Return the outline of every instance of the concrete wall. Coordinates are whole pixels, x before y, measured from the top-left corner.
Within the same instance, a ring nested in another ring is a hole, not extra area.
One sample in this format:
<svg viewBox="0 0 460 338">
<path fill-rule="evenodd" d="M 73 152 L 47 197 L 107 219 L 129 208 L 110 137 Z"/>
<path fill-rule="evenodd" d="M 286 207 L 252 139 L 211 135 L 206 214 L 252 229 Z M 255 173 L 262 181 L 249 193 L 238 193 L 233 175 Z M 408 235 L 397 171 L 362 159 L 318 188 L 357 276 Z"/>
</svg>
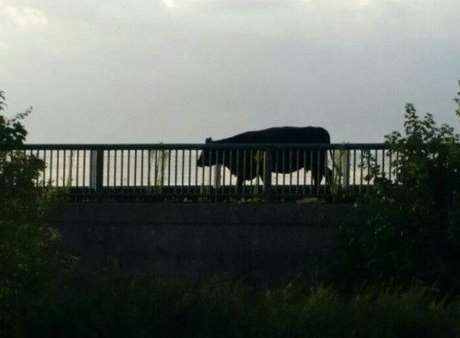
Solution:
<svg viewBox="0 0 460 338">
<path fill-rule="evenodd" d="M 65 245 L 81 258 L 82 265 L 89 268 L 101 266 L 109 258 L 115 258 L 123 270 L 134 272 L 153 272 L 163 275 L 184 276 L 195 280 L 217 274 L 229 275 L 233 277 L 267 279 L 289 278 L 300 273 L 314 274 L 318 267 L 312 263 L 333 255 L 338 224 L 342 220 L 357 216 L 352 207 L 344 205 L 306 204 L 221 204 L 109 203 L 66 204 L 54 212 L 49 219 L 61 228 Z"/>
</svg>

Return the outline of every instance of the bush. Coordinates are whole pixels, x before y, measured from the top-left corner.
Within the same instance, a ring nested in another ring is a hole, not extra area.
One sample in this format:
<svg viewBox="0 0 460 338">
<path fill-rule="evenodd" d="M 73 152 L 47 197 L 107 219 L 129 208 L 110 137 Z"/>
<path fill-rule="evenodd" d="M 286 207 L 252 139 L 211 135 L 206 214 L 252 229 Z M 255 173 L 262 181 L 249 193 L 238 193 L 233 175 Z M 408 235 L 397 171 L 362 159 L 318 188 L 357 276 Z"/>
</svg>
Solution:
<svg viewBox="0 0 460 338">
<path fill-rule="evenodd" d="M 8 118 L 4 115 L 5 103 L 4 92 L 0 92 L 0 245 L 0 326 L 6 332 L 12 333 L 18 330 L 17 324 L 26 313 L 33 310 L 34 303 L 40 301 L 52 287 L 66 260 L 59 252 L 58 240 L 59 236 L 56 230 L 46 224 L 46 212 L 53 201 L 52 195 L 49 191 L 36 189 L 35 185 L 44 166 L 43 161 L 20 150 L 25 140 L 27 133 L 22 123 L 23 119 L 30 114 L 31 109 L 12 118 Z"/>
<path fill-rule="evenodd" d="M 375 183 L 374 187 L 358 205 L 369 214 L 368 223 L 359 225 L 348 225 L 341 228 L 343 254 L 346 260 L 344 267 L 353 271 L 351 274 L 362 280 L 386 280 L 391 279 L 409 283 L 415 280 L 421 280 L 428 283 L 440 283 L 446 287 L 453 287 L 457 282 L 460 266 L 457 259 L 459 253 L 460 235 L 460 222 L 454 211 L 459 207 L 458 198 L 460 190 L 460 138 L 449 125 L 437 126 L 431 114 L 427 114 L 420 119 L 413 104 L 406 104 L 404 135 L 396 131 L 385 137 L 391 154 L 389 158 L 395 179 L 390 179 L 382 175 L 380 168 L 370 155 L 367 159 L 367 164 L 370 168 L 370 177 Z M 457 112 L 460 117 L 460 91 L 456 100 L 459 105 Z"/>
<path fill-rule="evenodd" d="M 428 289 L 418 288 L 402 291 L 392 288 L 378 288 L 361 290 L 352 296 L 344 297 L 330 288 L 322 287 L 311 289 L 296 284 L 274 289 L 255 289 L 232 283 L 215 281 L 193 286 L 169 280 L 164 281 L 153 278 L 132 279 L 118 278 L 105 278 L 98 281 L 79 281 L 78 287 L 67 289 L 65 298 L 46 305 L 25 321 L 25 336 L 30 337 L 174 337 L 252 337 L 323 337 L 459 337 L 460 331 L 458 307 L 460 303 L 454 300 L 447 302 Z"/>
</svg>

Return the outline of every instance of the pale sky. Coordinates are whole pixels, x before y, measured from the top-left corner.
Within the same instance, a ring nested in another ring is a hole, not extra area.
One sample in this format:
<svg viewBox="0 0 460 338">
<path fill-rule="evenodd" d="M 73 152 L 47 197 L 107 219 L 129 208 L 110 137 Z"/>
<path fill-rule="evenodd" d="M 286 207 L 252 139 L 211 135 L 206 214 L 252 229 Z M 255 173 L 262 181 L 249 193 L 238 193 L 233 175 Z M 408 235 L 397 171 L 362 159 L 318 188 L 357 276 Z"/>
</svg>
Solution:
<svg viewBox="0 0 460 338">
<path fill-rule="evenodd" d="M 460 0 L 140 0 L 132 1 L 110 0 L 0 0 L 0 91 L 5 89 L 10 113 L 19 112 L 32 105 L 35 109 L 27 124 L 30 143 L 203 142 L 206 137 L 223 138 L 245 131 L 275 126 L 322 126 L 330 132 L 333 142 L 378 142 L 383 140 L 383 135 L 401 127 L 403 109 L 405 102 L 414 102 L 421 113 L 432 112 L 436 120 L 460 127 L 452 99 L 458 90 L 457 82 L 460 78 Z"/>
</svg>

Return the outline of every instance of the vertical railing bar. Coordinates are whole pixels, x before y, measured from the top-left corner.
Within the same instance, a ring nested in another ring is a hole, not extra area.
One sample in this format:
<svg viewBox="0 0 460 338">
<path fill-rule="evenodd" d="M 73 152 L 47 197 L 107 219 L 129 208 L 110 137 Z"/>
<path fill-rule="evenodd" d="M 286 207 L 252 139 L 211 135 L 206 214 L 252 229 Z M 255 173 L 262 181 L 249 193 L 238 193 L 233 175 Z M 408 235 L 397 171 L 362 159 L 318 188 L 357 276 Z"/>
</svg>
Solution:
<svg viewBox="0 0 460 338">
<path fill-rule="evenodd" d="M 40 170 L 38 177 L 35 183 L 36 188 L 37 187 L 39 186 L 40 178 L 42 178 L 43 174 L 43 172 L 44 171 Z M 35 157 L 39 160 L 40 160 L 40 151 L 38 148 L 35 153 Z"/>
<path fill-rule="evenodd" d="M 376 160 L 375 162 L 377 166 L 378 164 L 378 149 L 375 149 L 375 160 Z M 375 182 L 375 181 L 374 179 L 372 184 L 376 183 Z M 381 170 L 383 171 L 383 167 Z"/>
<path fill-rule="evenodd" d="M 240 159 L 239 152 L 240 154 L 240 150 L 238 147 L 236 150 L 235 156 L 236 154 L 236 171 L 237 183 L 235 186 L 235 193 L 237 196 L 240 192 L 239 189 L 238 182 L 241 182 L 240 175 L 240 166 L 239 168 L 240 162 L 239 164 Z"/>
<path fill-rule="evenodd" d="M 292 188 L 293 182 L 293 150 L 291 147 L 289 150 L 289 187 L 288 189 L 289 195 L 292 195 L 293 187 Z"/>
<path fill-rule="evenodd" d="M 334 149 L 335 167 L 336 167 L 335 184 L 336 193 L 339 193 L 342 189 L 344 181 L 345 183 L 343 168 L 342 169 L 343 161 L 343 154 L 344 150 L 342 148 Z"/>
<path fill-rule="evenodd" d="M 285 170 L 286 170 L 285 164 L 286 166 L 286 149 L 284 148 L 282 148 L 282 154 L 281 152 L 282 158 L 282 182 L 283 187 L 282 189 L 284 195 L 285 184 L 286 178 Z"/>
<path fill-rule="evenodd" d="M 276 189 L 278 189 L 279 175 L 279 160 L 280 150 L 278 149 L 276 149 L 276 153 L 275 168 L 276 176 L 275 174 L 275 179 Z"/>
<path fill-rule="evenodd" d="M 107 187 L 111 186 L 110 185 L 110 155 L 111 151 L 112 150 L 108 149 L 106 151 L 106 159 L 107 163 L 106 168 L 106 179 L 105 179 Z"/>
<path fill-rule="evenodd" d="M 262 166 L 262 171 L 261 175 L 263 179 L 263 196 L 265 201 L 270 201 L 273 195 L 272 192 L 272 183 L 273 161 L 273 149 L 268 146 L 260 150 L 261 156 L 259 161 L 263 161 Z"/>
<path fill-rule="evenodd" d="M 30 153 L 29 156 L 31 156 L 37 159 L 38 159 L 37 152 L 39 150 L 35 150 L 35 153 L 33 148 L 31 151 L 30 149 Z M 37 179 L 34 179 L 34 183 L 33 181 L 35 187 L 38 187 L 38 184 L 40 176 L 40 172 L 39 171 Z M 26 152 L 25 150 L 24 152 Z"/>
<path fill-rule="evenodd" d="M 98 148 L 96 152 L 96 178 L 95 182 L 96 186 L 96 192 L 98 193 L 102 192 L 104 186 L 104 182 L 103 178 L 104 174 L 104 164 L 105 160 L 104 156 L 105 156 L 106 149 L 102 148 Z"/>
<path fill-rule="evenodd" d="M 143 192 L 145 193 L 144 176 L 144 169 L 145 163 L 144 159 L 145 155 L 145 149 L 141 149 L 140 152 L 141 150 L 141 180 L 140 184 Z"/>
<path fill-rule="evenodd" d="M 229 164 L 230 162 L 229 168 L 233 168 L 233 149 L 230 149 L 229 154 Z M 232 184 L 232 181 L 233 175 L 230 169 L 229 182 L 229 186 L 228 193 L 229 191 L 229 196 L 231 196 L 232 189 L 231 191 Z"/>
<path fill-rule="evenodd" d="M 209 156 L 208 157 L 208 169 L 209 167 L 208 174 L 208 180 L 206 188 L 206 192 L 207 198 L 210 198 L 211 193 L 212 179 L 212 156 L 213 151 L 214 150 L 210 149 L 208 151 Z"/>
<path fill-rule="evenodd" d="M 83 151 L 83 182 L 83 186 L 85 187 L 87 186 L 86 177 L 87 177 L 86 173 L 87 169 L 86 165 L 87 161 L 86 160 L 87 155 L 87 151 L 85 148 Z"/>
<path fill-rule="evenodd" d="M 47 151 L 45 148 L 43 151 L 43 159 L 45 166 L 44 170 L 43 171 L 43 187 L 47 186 L 46 185 L 46 173 L 48 165 L 47 158 Z"/>
<path fill-rule="evenodd" d="M 176 195 L 177 191 L 176 192 L 177 187 L 178 183 L 177 184 L 178 174 L 178 151 L 176 148 L 174 151 L 174 186 L 174 192 Z"/>
<path fill-rule="evenodd" d="M 192 172 L 192 150 L 190 149 L 186 150 L 188 151 L 188 182 L 187 193 L 190 194 L 191 194 L 191 190 Z"/>
<path fill-rule="evenodd" d="M 389 158 L 389 166 L 388 164 L 389 168 L 388 168 L 389 170 L 389 179 L 391 183 L 392 181 L 392 167 L 393 157 L 392 150 L 390 149 L 388 149 L 388 155 L 387 155 Z"/>
<path fill-rule="evenodd" d="M 214 192 L 213 196 L 215 201 L 217 200 L 219 187 L 220 182 L 219 181 L 219 174 L 220 168 L 218 154 L 219 156 L 219 150 L 217 149 L 214 150 L 214 154 L 216 161 L 216 163 L 214 173 L 214 177 L 212 182 L 211 182 L 213 189 L 214 187 Z"/>
<path fill-rule="evenodd" d="M 125 150 L 123 149 L 121 149 L 120 164 L 120 186 L 123 187 L 125 186 L 124 181 L 125 177 L 124 170 L 124 163 L 125 161 L 124 156 Z"/>
<path fill-rule="evenodd" d="M 353 190 L 356 189 L 356 149 L 353 149 L 353 188 L 354 186 Z"/>
<path fill-rule="evenodd" d="M 170 192 L 171 182 L 171 156 L 172 152 L 173 151 L 169 150 L 166 152 L 167 156 L 168 176 L 167 180 L 168 184 L 168 192 Z"/>
<path fill-rule="evenodd" d="M 383 149 L 381 150 L 382 164 L 382 171 L 383 177 L 387 177 L 386 173 L 385 162 L 385 149 Z"/>
<path fill-rule="evenodd" d="M 299 148 L 297 148 L 296 151 L 296 159 L 297 163 L 296 164 L 297 174 L 296 181 L 297 179 L 296 186 L 296 195 L 300 194 L 299 193 L 299 189 L 300 173 L 300 159 Z"/>
<path fill-rule="evenodd" d="M 67 151 L 65 148 L 63 151 L 63 176 L 62 174 L 63 180 L 63 187 L 66 187 L 66 161 Z"/>
<path fill-rule="evenodd" d="M 151 161 L 151 157 L 152 153 L 150 147 L 147 151 L 147 157 L 148 155 L 147 164 L 147 183 L 149 191 L 150 191 L 151 187 L 151 165 L 152 165 Z"/>
<path fill-rule="evenodd" d="M 116 178 L 117 168 L 117 149 L 113 149 L 113 160 L 112 177 L 112 183 L 114 190 L 117 186 Z"/>
<path fill-rule="evenodd" d="M 59 168 L 60 156 L 59 156 L 60 154 L 60 150 L 57 150 L 56 159 L 56 186 L 59 187 Z"/>
<path fill-rule="evenodd" d="M 369 185 L 369 175 L 370 171 L 369 158 L 366 165 L 366 170 L 367 174 L 366 175 L 367 179 L 366 181 L 366 185 Z M 368 152 L 369 156 L 370 159 L 371 153 L 370 149 Z"/>
<path fill-rule="evenodd" d="M 243 195 L 246 195 L 246 165 L 247 167 L 246 160 L 246 149 L 244 149 L 243 152 L 243 176 L 242 183 Z"/>
<path fill-rule="evenodd" d="M 69 163 L 69 176 L 68 178 L 69 186 L 72 187 L 73 181 L 74 181 L 73 178 L 74 169 L 73 171 L 74 162 L 73 155 L 74 151 L 75 150 L 71 149 L 68 151 L 70 152 Z"/>
<path fill-rule="evenodd" d="M 62 150 L 60 157 L 61 158 L 59 162 L 63 161 L 62 162 L 61 166 L 60 181 L 61 187 L 65 187 L 65 176 L 66 158 L 66 149 Z"/>
<path fill-rule="evenodd" d="M 225 166 L 226 157 L 225 159 L 226 150 L 222 150 L 222 164 L 221 168 L 222 186 L 221 185 L 222 196 L 226 197 L 225 196 L 225 184 L 226 182 L 225 175 L 226 177 Z"/>
<path fill-rule="evenodd" d="M 184 149 L 176 149 L 176 159 L 177 175 L 177 181 L 176 190 L 180 196 L 183 196 L 183 191 L 184 191 L 183 187 L 184 177 Z"/>
<path fill-rule="evenodd" d="M 50 186 L 53 186 L 53 181 L 52 183 L 53 177 L 53 165 L 54 167 L 53 158 L 54 157 L 53 154 L 54 152 L 51 148 L 50 153 L 50 163 L 49 180 Z"/>
<path fill-rule="evenodd" d="M 307 188 L 306 189 L 307 181 L 307 165 L 306 154 L 306 150 L 307 149 L 303 148 L 303 166 L 304 170 L 303 179 L 303 186 L 302 193 L 305 197 Z"/>
<path fill-rule="evenodd" d="M 138 169 L 137 165 L 138 159 L 138 151 L 136 148 L 134 151 L 134 182 L 133 186 L 136 187 L 137 187 L 138 183 L 137 176 Z"/>
<path fill-rule="evenodd" d="M 255 159 L 255 163 L 252 165 L 255 165 L 255 172 L 256 178 L 255 182 L 256 190 L 256 194 L 259 194 L 260 188 L 260 165 L 262 149 L 255 149 L 255 158 L 253 155 L 253 162 Z"/>
<path fill-rule="evenodd" d="M 260 195 L 261 177 L 265 180 L 266 176 L 265 170 L 268 168 L 265 168 L 266 164 L 265 158 L 270 155 L 268 155 L 268 150 L 262 148 L 258 150 L 257 155 L 256 169 L 257 171 L 257 191 Z M 264 183 L 264 186 L 268 186 L 268 185 Z M 264 193 L 264 191 L 261 192 Z M 262 164 L 262 169 L 261 167 Z"/>
<path fill-rule="evenodd" d="M 197 195 L 199 183 L 198 182 L 198 167 L 196 162 L 198 159 L 198 150 L 197 148 L 194 152 L 195 154 L 195 158 L 194 175 L 194 195 Z M 190 157 L 192 153 L 192 150 L 190 150 Z M 192 163 L 192 161 L 190 158 L 190 163 Z M 191 173 L 191 169 L 190 167 L 190 171 Z"/>
<path fill-rule="evenodd" d="M 337 177 L 337 170 L 336 157 L 336 153 L 335 149 L 331 149 L 330 151 L 331 155 L 332 168 L 331 181 L 330 183 L 331 187 L 331 193 L 336 193 L 337 191 Z"/>
<path fill-rule="evenodd" d="M 160 152 L 160 157 L 161 155 L 160 162 L 160 168 L 159 179 L 160 185 L 159 183 L 161 195 L 162 194 L 163 196 L 165 193 L 165 188 L 167 181 L 164 176 L 165 176 L 165 168 L 168 163 L 167 163 L 170 153 L 169 155 L 169 150 L 165 150 L 161 149 Z"/>
<path fill-rule="evenodd" d="M 261 174 L 263 178 L 263 175 L 265 174 L 261 173 L 260 166 L 260 161 L 264 161 L 263 153 L 263 149 L 255 149 L 255 160 L 256 162 L 254 163 L 255 167 L 256 183 L 255 181 L 256 187 L 256 193 L 259 194 L 260 192 L 260 176 Z"/>
<path fill-rule="evenodd" d="M 160 167 L 159 165 L 160 170 L 159 175 L 159 181 L 158 179 L 159 185 L 159 190 L 163 196 L 165 192 L 165 188 L 167 181 L 167 177 L 165 180 L 165 174 L 167 162 L 167 157 L 169 157 L 169 153 L 167 153 L 167 150 L 162 149 L 160 150 L 159 151 L 160 157 L 159 162 L 160 160 Z"/>
<path fill-rule="evenodd" d="M 363 187 L 362 189 L 363 183 L 363 175 L 364 167 L 363 169 L 364 164 L 363 159 L 363 150 L 360 150 L 360 182 L 359 191 L 361 194 Z"/>
<path fill-rule="evenodd" d="M 183 148 L 181 151 L 182 156 L 181 154 L 181 187 L 180 191 L 182 195 L 184 191 L 184 184 L 185 166 L 185 151 Z"/>
<path fill-rule="evenodd" d="M 71 149 L 70 148 L 70 152 L 69 169 L 69 179 L 70 187 L 72 186 L 73 178 L 73 151 L 75 150 Z"/>
<path fill-rule="evenodd" d="M 197 180 L 200 175 L 201 177 L 201 182 L 198 183 L 200 187 L 198 192 L 197 192 L 199 196 L 203 197 L 204 193 L 204 166 L 202 166 L 200 171 L 201 173 L 201 175 L 198 171 L 198 166 L 195 167 L 196 173 L 196 178 Z M 198 149 L 196 152 L 196 158 L 198 158 Z M 203 149 L 202 152 L 203 152 L 207 149 Z M 203 156 L 203 165 L 204 163 L 204 158 Z"/>
<path fill-rule="evenodd" d="M 155 193 L 157 193 L 158 187 L 158 181 L 159 175 L 158 170 L 159 172 L 158 157 L 158 149 L 155 149 L 154 152 L 154 182 L 153 184 L 155 189 Z"/>
<path fill-rule="evenodd" d="M 42 187 L 43 185 L 42 181 L 43 182 L 44 181 L 43 176 L 44 178 L 44 173 L 46 169 L 46 161 L 39 155 L 44 152 L 42 150 L 41 152 L 38 148 L 37 153 L 37 158 L 42 161 L 45 165 L 45 167 L 40 171 L 39 180 L 37 180 L 37 186 L 41 185 Z M 41 179 L 41 183 L 40 181 Z"/>
<path fill-rule="evenodd" d="M 314 185 L 316 185 L 316 194 L 319 195 L 320 195 L 320 190 L 321 180 L 320 182 L 321 177 L 320 173 L 321 173 L 320 169 L 321 161 L 321 151 L 323 150 L 318 149 L 317 152 L 317 170 L 316 177 L 317 175 L 315 182 L 318 182 Z"/>
<path fill-rule="evenodd" d="M 313 169 L 314 161 L 313 148 L 309 148 L 310 166 L 309 164 L 310 174 L 309 190 L 309 194 L 312 196 L 314 194 L 313 187 L 313 180 L 314 182 L 313 175 Z"/>
<path fill-rule="evenodd" d="M 130 182 L 131 166 L 131 149 L 128 149 L 127 152 L 127 187 L 130 188 L 131 186 Z"/>
<path fill-rule="evenodd" d="M 78 149 L 76 153 L 76 187 L 79 188 L 80 186 L 80 150 Z"/>
<path fill-rule="evenodd" d="M 252 178 L 254 172 L 253 171 L 253 165 L 254 159 L 253 154 L 253 150 L 252 147 L 249 151 L 249 160 L 250 158 L 249 165 L 249 175 L 248 179 L 251 178 Z M 249 185 L 252 189 L 253 185 L 253 179 L 251 179 Z"/>
<path fill-rule="evenodd" d="M 41 155 L 40 160 L 43 161 L 44 167 L 42 171 L 41 180 L 41 185 L 43 188 L 46 184 L 46 172 L 48 165 L 48 163 L 46 159 L 46 149 L 44 149 L 41 151 Z"/>
</svg>

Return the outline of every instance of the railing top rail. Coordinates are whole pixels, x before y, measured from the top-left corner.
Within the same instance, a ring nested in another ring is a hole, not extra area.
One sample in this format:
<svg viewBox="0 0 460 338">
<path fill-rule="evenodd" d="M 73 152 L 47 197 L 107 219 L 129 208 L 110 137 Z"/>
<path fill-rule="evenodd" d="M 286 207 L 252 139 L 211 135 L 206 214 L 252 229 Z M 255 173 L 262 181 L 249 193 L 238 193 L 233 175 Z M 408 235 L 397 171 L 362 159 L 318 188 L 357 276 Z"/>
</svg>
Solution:
<svg viewBox="0 0 460 338">
<path fill-rule="evenodd" d="M 388 149 L 387 145 L 383 143 L 334 143 L 330 144 L 318 143 L 233 143 L 213 143 L 209 144 L 195 143 L 186 144 L 182 143 L 173 144 L 159 143 L 151 143 L 128 144 L 124 143 L 118 144 L 72 144 L 25 144 L 20 148 L 26 150 L 150 150 L 191 150 L 214 149 L 239 149 L 270 148 L 281 149 L 292 148 L 315 149 L 366 150 L 371 150 Z"/>
</svg>

